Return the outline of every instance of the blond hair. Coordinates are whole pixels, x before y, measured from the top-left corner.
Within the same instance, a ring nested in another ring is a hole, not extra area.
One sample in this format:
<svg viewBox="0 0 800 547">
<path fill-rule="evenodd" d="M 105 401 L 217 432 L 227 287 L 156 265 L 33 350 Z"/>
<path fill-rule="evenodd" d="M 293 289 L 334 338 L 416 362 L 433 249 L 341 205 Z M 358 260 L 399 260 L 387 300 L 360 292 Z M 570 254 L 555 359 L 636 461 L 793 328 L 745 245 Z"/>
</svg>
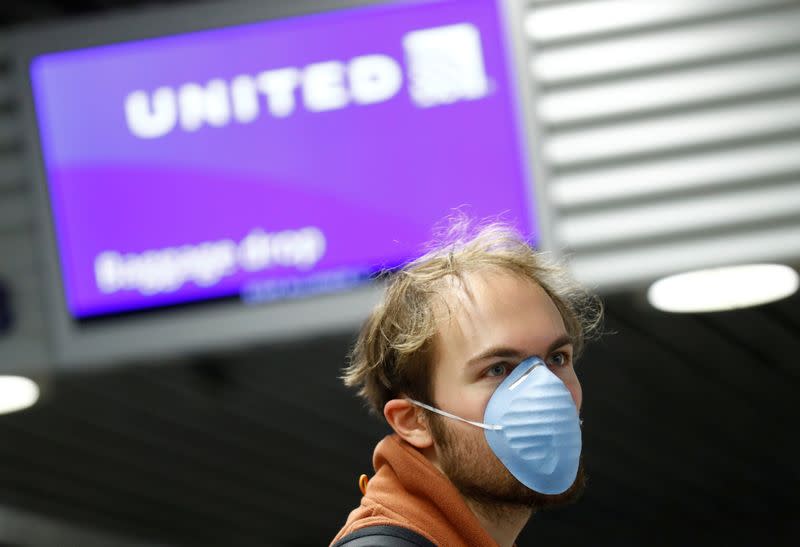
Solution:
<svg viewBox="0 0 800 547">
<path fill-rule="evenodd" d="M 504 271 L 535 282 L 548 294 L 561 314 L 577 358 L 588 338 L 596 331 L 602 316 L 602 306 L 598 298 L 573 281 L 564 268 L 535 250 L 512 228 L 505 224 L 494 222 L 472 228 L 470 222 L 462 217 L 455 220 L 427 253 L 391 274 L 382 302 L 376 306 L 364 324 L 352 349 L 342 377 L 346 386 L 358 388 L 358 394 L 365 399 L 371 411 L 380 416 L 387 401 L 403 395 L 431 404 L 432 342 L 438 330 L 436 304 L 445 303 L 441 293 L 454 279 L 463 282 L 466 274 L 489 269 Z"/>
</svg>

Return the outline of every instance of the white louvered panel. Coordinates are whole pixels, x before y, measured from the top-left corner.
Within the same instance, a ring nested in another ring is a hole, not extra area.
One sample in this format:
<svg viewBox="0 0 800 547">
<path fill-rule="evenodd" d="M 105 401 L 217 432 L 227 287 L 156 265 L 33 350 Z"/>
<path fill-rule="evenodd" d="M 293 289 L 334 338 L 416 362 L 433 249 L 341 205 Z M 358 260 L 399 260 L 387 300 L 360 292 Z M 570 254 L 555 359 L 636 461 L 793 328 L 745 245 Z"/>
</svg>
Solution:
<svg viewBox="0 0 800 547">
<path fill-rule="evenodd" d="M 4 234 L 0 239 L 0 278 L 8 287 L 10 293 L 13 322 L 11 331 L 0 337 L 0 372 L 22 372 L 47 365 L 46 325 L 41 310 L 41 288 L 38 275 L 36 271 L 35 249 L 32 243 L 32 238 L 20 233 L 12 237 Z"/>
<path fill-rule="evenodd" d="M 24 176 L 23 171 L 23 166 L 18 155 L 8 153 L 4 154 L 0 152 L 0 193 L 5 189 L 19 187 Z"/>
<path fill-rule="evenodd" d="M 571 260 L 571 267 L 576 277 L 584 283 L 605 290 L 621 289 L 646 283 L 665 274 L 689 270 L 699 267 L 750 262 L 771 262 L 780 261 L 791 262 L 797 260 L 800 237 L 800 225 L 758 230 L 752 230 L 699 239 L 674 241 L 660 244 L 648 242 L 639 246 L 629 246 L 602 253 L 576 253 Z"/>
<path fill-rule="evenodd" d="M 0 149 L 13 147 L 19 140 L 19 129 L 15 120 L 10 116 L 4 115 L 6 116 L 0 115 Z"/>
<path fill-rule="evenodd" d="M 38 248 L 34 243 L 34 238 L 30 228 L 23 231 L 0 233 L 0 269 L 0 277 L 13 279 L 22 278 L 29 280 L 34 279 L 32 273 L 35 267 Z"/>
<path fill-rule="evenodd" d="M 535 42 L 543 42 L 579 38 L 589 35 L 624 31 L 658 24 L 675 23 L 692 18 L 733 13 L 754 8 L 754 0 L 590 0 L 582 2 L 564 3 L 544 6 L 525 19 L 525 31 Z M 759 0 L 761 6 L 787 4 L 786 0 Z"/>
<path fill-rule="evenodd" d="M 5 151 L 16 146 L 19 140 L 19 129 L 15 115 L 15 112 L 11 108 L 15 102 L 13 97 L 14 89 L 10 73 L 6 70 L 0 70 L 0 150 Z M 0 41 L 0 66 L 9 67 L 9 63 L 5 63 L 7 51 L 1 39 Z M 0 180 L 3 176 L 0 172 Z"/>
<path fill-rule="evenodd" d="M 20 312 L 25 306 L 35 304 L 39 301 L 40 291 L 38 284 L 33 279 L 15 279 L 11 286 L 12 298 L 12 304 L 14 308 L 14 325 L 13 336 L 9 340 L 8 348 L 22 339 L 28 340 L 37 339 L 40 343 L 44 344 L 42 335 L 45 327 L 42 314 L 22 313 Z M 0 356 L 4 355 L 0 344 Z M 4 338 L 0 337 L 0 343 L 4 342 Z"/>
<path fill-rule="evenodd" d="M 0 280 L 9 288 L 13 321 L 11 330 L 0 336 L 0 373 L 7 372 L 26 373 L 48 366 L 46 330 L 41 299 L 42 289 L 39 276 L 36 253 L 39 249 L 34 240 L 34 223 L 29 199 L 30 183 L 25 172 L 20 151 L 20 130 L 14 107 L 18 103 L 13 96 L 15 89 L 11 84 L 9 74 L 0 72 L 0 102 L 4 107 L 0 112 Z M 0 65 L 5 52 L 0 43 Z"/>
<path fill-rule="evenodd" d="M 533 57 L 532 66 L 534 77 L 543 84 L 555 84 L 577 79 L 598 78 L 619 73 L 649 69 L 653 70 L 677 64 L 756 52 L 800 43 L 800 4 L 793 9 L 785 9 L 771 13 L 653 32 L 639 35 L 605 39 L 543 50 Z M 656 0 L 654 5 L 667 0 Z"/>
<path fill-rule="evenodd" d="M 13 93 L 11 84 L 8 79 L 0 79 L 0 105 L 4 105 L 9 103 L 12 101 Z"/>
<path fill-rule="evenodd" d="M 15 332 L 13 338 L 8 337 L 0 338 L 0 374 L 36 374 L 48 370 L 48 350 L 41 334 L 31 335 Z"/>
<path fill-rule="evenodd" d="M 800 181 L 766 188 L 756 187 L 730 193 L 716 193 L 689 200 L 679 198 L 623 208 L 616 208 L 612 216 L 603 211 L 581 215 L 571 219 L 569 215 L 562 217 L 559 227 L 560 240 L 569 248 L 578 251 L 602 245 L 623 246 L 637 240 L 689 233 L 721 228 L 735 230 L 737 225 L 778 221 L 794 216 L 796 221 L 800 220 Z"/>
<path fill-rule="evenodd" d="M 26 229 L 29 230 L 32 228 L 31 215 L 28 199 L 28 194 L 21 190 L 20 191 L 6 194 L 0 198 L 0 233 L 17 229 L 18 230 Z"/>
<path fill-rule="evenodd" d="M 547 176 L 542 182 L 553 215 L 555 246 L 569 251 L 575 272 L 582 280 L 603 290 L 645 283 L 667 273 L 716 264 L 758 260 L 781 260 L 800 265 L 800 30 L 800 2 L 654 0 L 643 2 L 603 0 L 532 5 L 525 22 L 533 46 L 530 64 L 537 94 L 533 108 L 541 130 L 539 154 Z"/>
<path fill-rule="evenodd" d="M 637 114 L 650 110 L 690 106 L 702 102 L 725 100 L 755 94 L 788 90 L 800 86 L 800 51 L 786 54 L 771 55 L 756 59 L 725 63 L 715 66 L 666 71 L 653 75 L 631 78 L 575 88 L 544 96 L 538 104 L 538 113 L 542 122 L 549 126 L 571 123 L 583 123 L 612 116 Z"/>
<path fill-rule="evenodd" d="M 552 165 L 559 166 L 578 163 L 605 161 L 632 156 L 712 144 L 719 141 L 767 136 L 780 132 L 800 129 L 800 95 L 789 97 L 655 117 L 641 120 L 611 124 L 595 128 L 553 133 L 544 145 L 545 159 Z"/>
<path fill-rule="evenodd" d="M 673 158 L 635 163 L 617 167 L 601 168 L 554 177 L 549 184 L 550 199 L 557 208 L 566 211 L 572 208 L 585 208 L 595 206 L 607 206 L 610 202 L 652 199 L 694 190 L 721 191 L 727 186 L 739 185 L 743 183 L 793 175 L 800 180 L 800 139 L 791 139 L 785 141 L 755 144 L 744 147 L 728 148 L 718 151 L 688 154 Z"/>
</svg>

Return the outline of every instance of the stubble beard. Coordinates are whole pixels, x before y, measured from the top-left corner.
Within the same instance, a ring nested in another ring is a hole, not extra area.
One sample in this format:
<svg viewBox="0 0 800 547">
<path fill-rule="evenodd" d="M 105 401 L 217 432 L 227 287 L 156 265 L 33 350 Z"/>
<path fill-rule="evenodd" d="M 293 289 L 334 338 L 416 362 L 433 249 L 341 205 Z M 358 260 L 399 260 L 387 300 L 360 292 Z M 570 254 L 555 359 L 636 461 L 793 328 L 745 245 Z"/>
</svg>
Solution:
<svg viewBox="0 0 800 547">
<path fill-rule="evenodd" d="M 500 461 L 490 449 L 481 430 L 457 430 L 452 428 L 447 419 L 439 416 L 430 416 L 430 424 L 434 439 L 439 448 L 439 462 L 443 471 L 464 497 L 481 507 L 485 513 L 500 517 L 505 513 L 518 511 L 524 509 L 535 511 L 572 504 L 580 498 L 585 488 L 586 477 L 582 460 L 574 484 L 562 494 L 549 495 L 537 492 L 529 488 L 516 479 Z"/>
</svg>

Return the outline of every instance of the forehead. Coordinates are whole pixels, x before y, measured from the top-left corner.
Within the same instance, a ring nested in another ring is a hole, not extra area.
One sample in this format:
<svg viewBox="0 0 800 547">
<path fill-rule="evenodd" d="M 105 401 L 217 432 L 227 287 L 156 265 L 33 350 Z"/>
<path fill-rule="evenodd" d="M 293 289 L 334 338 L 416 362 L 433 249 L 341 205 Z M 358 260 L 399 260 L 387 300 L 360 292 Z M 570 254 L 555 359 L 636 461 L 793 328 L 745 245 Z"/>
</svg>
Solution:
<svg viewBox="0 0 800 547">
<path fill-rule="evenodd" d="M 434 352 L 437 369 L 444 367 L 464 367 L 469 359 L 491 347 L 507 347 L 528 355 L 536 355 L 544 351 L 553 341 L 567 333 L 559 310 L 542 287 L 533 281 L 512 273 L 498 270 L 484 270 L 466 275 L 462 280 L 452 280 L 441 294 L 442 300 L 436 307 L 438 330 L 434 340 Z"/>
</svg>

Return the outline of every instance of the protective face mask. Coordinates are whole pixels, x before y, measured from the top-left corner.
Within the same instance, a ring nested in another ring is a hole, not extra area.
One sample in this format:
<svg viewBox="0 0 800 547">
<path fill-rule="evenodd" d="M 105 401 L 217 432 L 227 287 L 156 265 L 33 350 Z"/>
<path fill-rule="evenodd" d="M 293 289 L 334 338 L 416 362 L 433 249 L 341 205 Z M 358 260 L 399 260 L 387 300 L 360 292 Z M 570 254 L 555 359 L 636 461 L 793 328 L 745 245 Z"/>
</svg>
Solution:
<svg viewBox="0 0 800 547">
<path fill-rule="evenodd" d="M 567 387 L 538 357 L 531 357 L 521 362 L 496 389 L 489 401 L 482 422 L 471 421 L 412 399 L 412 403 L 443 416 L 465 422 L 483 429 L 490 448 L 511 474 L 523 484 L 535 491 L 544 494 L 559 494 L 565 492 L 574 482 L 578 471 L 582 444 L 580 422 L 576 406 Z"/>
</svg>

